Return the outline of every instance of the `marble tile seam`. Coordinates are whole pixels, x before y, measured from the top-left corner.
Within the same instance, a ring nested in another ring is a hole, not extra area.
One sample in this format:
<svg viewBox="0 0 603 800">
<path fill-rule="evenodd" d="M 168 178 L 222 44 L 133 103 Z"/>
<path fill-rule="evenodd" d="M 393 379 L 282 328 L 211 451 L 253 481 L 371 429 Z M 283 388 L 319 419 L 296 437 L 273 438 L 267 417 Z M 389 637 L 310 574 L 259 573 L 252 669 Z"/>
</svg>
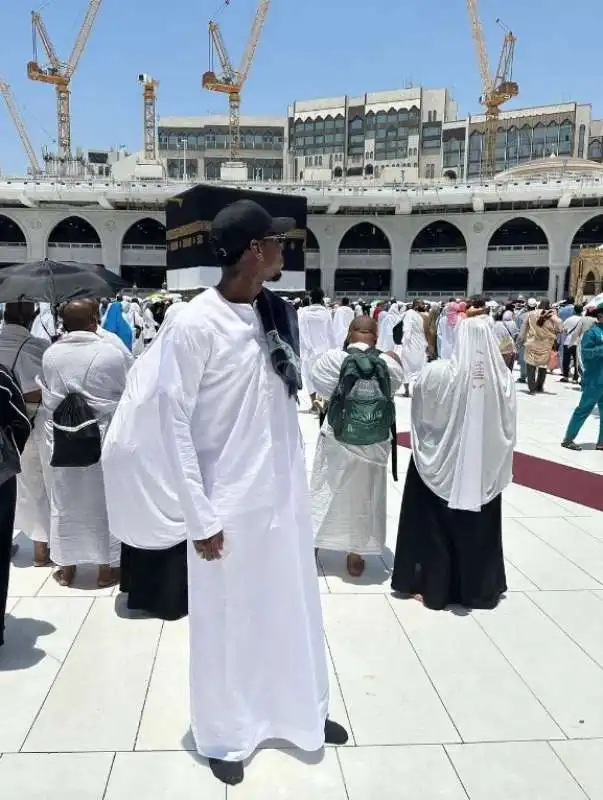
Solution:
<svg viewBox="0 0 603 800">
<path fill-rule="evenodd" d="M 518 524 L 522 527 L 529 533 L 536 537 L 539 541 L 567 561 L 584 574 L 603 587 L 599 579 L 594 575 L 588 572 L 585 568 L 574 561 L 561 551 L 545 539 L 540 536 L 520 519 L 517 519 Z M 589 537 L 596 541 L 601 542 L 594 537 Z M 503 533 L 503 547 L 504 545 L 504 531 Z M 581 530 L 580 533 L 587 533 Z"/>
<path fill-rule="evenodd" d="M 384 595 L 392 615 L 412 650 L 428 681 L 436 695 L 458 737 L 460 742 L 464 742 L 462 735 L 456 723 L 443 700 L 440 692 L 434 682 L 405 628 L 402 622 L 396 613 L 392 601 L 393 594 Z"/>
<path fill-rule="evenodd" d="M 485 634 L 488 639 L 508 664 L 513 671 L 526 687 L 528 691 L 542 708 L 546 714 L 551 720 L 560 733 L 559 740 L 568 740 L 569 738 L 565 732 L 541 699 L 532 688 L 512 662 L 507 656 L 503 650 L 490 635 L 485 627 L 481 623 L 477 615 L 473 618 L 479 627 Z M 525 592 L 518 592 L 517 594 L 525 594 Z M 531 601 L 531 605 L 536 605 Z"/>
<path fill-rule="evenodd" d="M 44 707 L 56 683 L 69 656 L 72 651 L 79 636 L 92 610 L 96 601 L 93 599 L 88 608 L 62 661 L 59 660 L 60 665 L 42 701 L 39 706 L 30 726 L 20 745 L 19 752 L 21 752 L 33 730 Z"/>
</svg>

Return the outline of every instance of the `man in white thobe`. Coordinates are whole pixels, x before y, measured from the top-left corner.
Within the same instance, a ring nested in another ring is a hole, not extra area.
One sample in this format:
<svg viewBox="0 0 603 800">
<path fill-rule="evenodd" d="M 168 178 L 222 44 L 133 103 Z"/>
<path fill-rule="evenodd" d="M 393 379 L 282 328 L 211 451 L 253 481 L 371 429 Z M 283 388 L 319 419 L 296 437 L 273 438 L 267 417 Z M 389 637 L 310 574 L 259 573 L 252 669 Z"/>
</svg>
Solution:
<svg viewBox="0 0 603 800">
<path fill-rule="evenodd" d="M 98 319 L 90 303 L 82 300 L 68 303 L 63 310 L 63 322 L 66 333 L 44 353 L 39 383 L 42 393 L 42 402 L 47 415 L 45 437 L 46 457 L 50 463 L 53 446 L 52 421 L 53 413 L 69 392 L 79 393 L 84 397 L 97 420 L 103 439 L 125 387 L 130 362 L 120 349 L 108 343 L 96 333 Z M 50 546 L 51 559 L 59 568 L 54 577 L 60 585 L 69 586 L 74 579 L 77 566 L 87 564 L 98 565 L 97 585 L 100 589 L 118 583 L 120 543 L 111 536 L 108 523 L 101 461 L 88 467 L 52 467 Z"/>
<path fill-rule="evenodd" d="M 313 410 L 318 411 L 316 391 L 311 377 L 313 364 L 318 357 L 328 350 L 337 346 L 331 314 L 324 304 L 324 292 L 320 289 L 314 289 L 311 293 L 311 305 L 301 309 L 298 316 L 299 326 L 300 348 L 304 388 L 310 396 Z"/>
<path fill-rule="evenodd" d="M 41 369 L 43 355 L 50 346 L 50 340 L 35 337 L 29 332 L 37 318 L 34 304 L 29 302 L 6 303 L 3 328 L 0 332 L 0 363 L 13 371 L 23 392 L 28 416 L 32 430 L 21 458 L 22 471 L 17 480 L 17 504 L 15 518 L 15 529 L 23 532 L 34 542 L 34 566 L 45 566 L 49 564 L 49 548 L 50 509 L 49 498 L 51 474 L 48 464 L 41 459 L 44 425 L 44 411 L 40 409 L 41 395 L 36 379 Z"/>
<path fill-rule="evenodd" d="M 263 282 L 281 276 L 283 234 L 295 227 L 294 219 L 273 219 L 260 205 L 243 199 L 220 211 L 212 226 L 211 240 L 224 274 L 219 285 L 194 298 L 162 334 L 155 346 L 162 348 L 157 390 L 160 427 L 148 436 L 160 435 L 188 533 L 191 725 L 198 752 L 208 758 L 215 777 L 231 786 L 243 781 L 243 763 L 265 739 L 283 739 L 304 750 L 319 750 L 325 741 L 343 743 L 348 739 L 344 729 L 327 719 L 328 682 L 320 600 L 313 549 L 311 513 L 295 396 L 299 379 L 298 360 L 291 345 L 278 351 L 287 354 L 287 368 L 295 362 L 295 388 L 277 371 L 274 330 L 268 339 L 259 317 Z M 270 295 L 284 316 L 284 301 Z"/>
<path fill-rule="evenodd" d="M 383 312 L 379 320 L 379 336 L 377 344 L 378 349 L 384 352 L 394 351 L 395 344 L 393 336 L 393 330 L 396 326 L 401 321 L 405 311 L 405 304 L 393 301 L 388 312 Z"/>
<path fill-rule="evenodd" d="M 398 333 L 394 335 L 397 345 L 395 351 L 401 361 L 404 373 L 405 398 L 410 396 L 410 388 L 427 362 L 427 339 L 425 335 L 424 319 L 419 310 L 422 306 L 421 301 L 413 301 L 413 307 L 406 312 L 401 324 L 397 329 Z M 400 326 L 401 328 L 401 341 L 400 338 Z"/>
<path fill-rule="evenodd" d="M 349 298 L 345 297 L 341 300 L 341 305 L 335 311 L 333 317 L 333 330 L 336 346 L 343 347 L 345 341 L 347 337 L 350 325 L 355 316 L 353 308 L 351 308 Z"/>
<path fill-rule="evenodd" d="M 315 534 L 315 547 L 348 553 L 347 568 L 350 575 L 360 577 L 363 573 L 365 564 L 362 555 L 381 555 L 385 544 L 386 531 L 387 469 L 392 440 L 366 446 L 353 446 L 337 440 L 327 419 L 323 424 L 315 455 L 311 484 L 313 519 Z M 312 375 L 318 391 L 329 399 L 338 385 L 342 366 L 349 353 L 355 349 L 362 350 L 375 347 L 377 342 L 377 322 L 369 317 L 359 317 L 351 325 L 349 350 L 331 350 L 319 358 L 315 363 Z M 390 375 L 392 397 L 402 384 L 403 374 L 398 358 L 392 353 L 382 353 L 381 357 L 387 365 Z"/>
</svg>

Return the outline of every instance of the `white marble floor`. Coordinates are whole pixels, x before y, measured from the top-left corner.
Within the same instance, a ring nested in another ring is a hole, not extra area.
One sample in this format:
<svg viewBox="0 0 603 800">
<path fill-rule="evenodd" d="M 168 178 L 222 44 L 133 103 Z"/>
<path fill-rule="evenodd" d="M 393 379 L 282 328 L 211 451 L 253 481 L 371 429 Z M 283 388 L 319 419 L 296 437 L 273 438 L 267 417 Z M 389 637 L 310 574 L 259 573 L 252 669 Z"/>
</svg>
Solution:
<svg viewBox="0 0 603 800">
<path fill-rule="evenodd" d="M 389 487 L 387 551 L 383 559 L 372 559 L 362 580 L 354 581 L 345 574 L 344 556 L 323 555 L 320 574 L 331 675 L 332 716 L 348 725 L 351 736 L 348 746 L 309 756 L 290 750 L 261 750 L 250 762 L 243 785 L 227 792 L 194 754 L 189 729 L 187 686 L 187 624 L 129 617 L 116 591 L 94 591 L 91 581 L 66 591 L 51 579 L 49 570 L 31 568 L 25 539 L 12 569 L 6 641 L 0 657 L 0 793 L 2 800 L 175 800 L 240 798 L 244 800 L 405 800 L 603 800 L 603 513 L 514 485 L 507 490 L 504 502 L 504 534 L 510 592 L 494 612 L 430 612 L 415 602 L 392 598 L 387 577 L 395 541 L 407 451 L 400 449 L 401 482 Z M 520 432 L 518 450 L 603 473 L 603 453 L 573 454 L 557 446 L 578 395 L 554 380 L 549 387 L 557 396 L 520 397 Z M 302 412 L 300 416 L 310 465 L 317 421 Z M 583 441 L 594 441 L 598 420 L 592 418 L 584 430 Z M 408 401 L 399 401 L 399 429 L 406 429 Z"/>
</svg>

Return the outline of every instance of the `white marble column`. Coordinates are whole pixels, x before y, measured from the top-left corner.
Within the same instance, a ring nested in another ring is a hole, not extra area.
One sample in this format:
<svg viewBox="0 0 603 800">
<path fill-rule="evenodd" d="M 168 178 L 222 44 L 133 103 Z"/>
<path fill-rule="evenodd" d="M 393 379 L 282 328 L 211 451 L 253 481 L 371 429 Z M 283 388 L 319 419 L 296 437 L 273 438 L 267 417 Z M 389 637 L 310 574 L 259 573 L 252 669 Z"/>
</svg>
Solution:
<svg viewBox="0 0 603 800">
<path fill-rule="evenodd" d="M 564 284 L 567 265 L 549 265 L 549 276 L 548 297 L 553 303 L 563 299 L 564 291 Z"/>
</svg>

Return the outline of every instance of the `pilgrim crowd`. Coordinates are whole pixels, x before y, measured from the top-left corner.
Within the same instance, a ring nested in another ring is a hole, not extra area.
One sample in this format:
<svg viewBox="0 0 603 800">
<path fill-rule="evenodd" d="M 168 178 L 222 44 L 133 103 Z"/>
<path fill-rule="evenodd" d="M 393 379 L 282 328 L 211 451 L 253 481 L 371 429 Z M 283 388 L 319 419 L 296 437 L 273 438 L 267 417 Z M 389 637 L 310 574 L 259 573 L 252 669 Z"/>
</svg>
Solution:
<svg viewBox="0 0 603 800">
<path fill-rule="evenodd" d="M 542 393 L 551 372 L 582 386 L 581 399 L 561 442 L 576 450 L 579 431 L 595 407 L 603 412 L 603 304 L 588 310 L 570 301 L 557 308 L 529 298 L 499 306 L 480 298 L 445 303 L 330 303 L 318 289 L 302 300 L 285 301 L 269 289 L 282 271 L 282 242 L 296 221 L 272 217 L 252 201 L 238 201 L 217 214 L 210 234 L 223 271 L 222 282 L 185 303 L 73 300 L 56 311 L 26 302 L 5 305 L 0 345 L 0 645 L 14 532 L 22 532 L 33 541 L 33 564 L 52 567 L 61 587 L 75 583 L 79 569 L 93 564 L 98 588 L 119 584 L 129 607 L 170 621 L 189 614 L 192 729 L 197 746 L 218 779 L 232 786 L 243 779 L 243 762 L 266 739 L 284 739 L 307 751 L 347 741 L 346 730 L 328 717 L 328 679 L 315 557 L 323 549 L 345 554 L 347 572 L 355 579 L 364 573 L 366 556 L 380 555 L 385 548 L 388 469 L 396 473 L 395 395 L 411 398 L 411 455 L 400 513 L 392 586 L 400 596 L 417 598 L 432 610 L 456 603 L 470 608 L 494 608 L 507 588 L 503 558 L 501 496 L 512 477 L 512 457 L 516 439 L 516 383 L 525 384 L 530 395 Z M 316 414 L 319 434 L 308 486 L 299 410 Z M 303 386 L 312 408 L 300 410 L 298 396 Z M 597 448 L 603 449 L 603 418 Z"/>
</svg>

